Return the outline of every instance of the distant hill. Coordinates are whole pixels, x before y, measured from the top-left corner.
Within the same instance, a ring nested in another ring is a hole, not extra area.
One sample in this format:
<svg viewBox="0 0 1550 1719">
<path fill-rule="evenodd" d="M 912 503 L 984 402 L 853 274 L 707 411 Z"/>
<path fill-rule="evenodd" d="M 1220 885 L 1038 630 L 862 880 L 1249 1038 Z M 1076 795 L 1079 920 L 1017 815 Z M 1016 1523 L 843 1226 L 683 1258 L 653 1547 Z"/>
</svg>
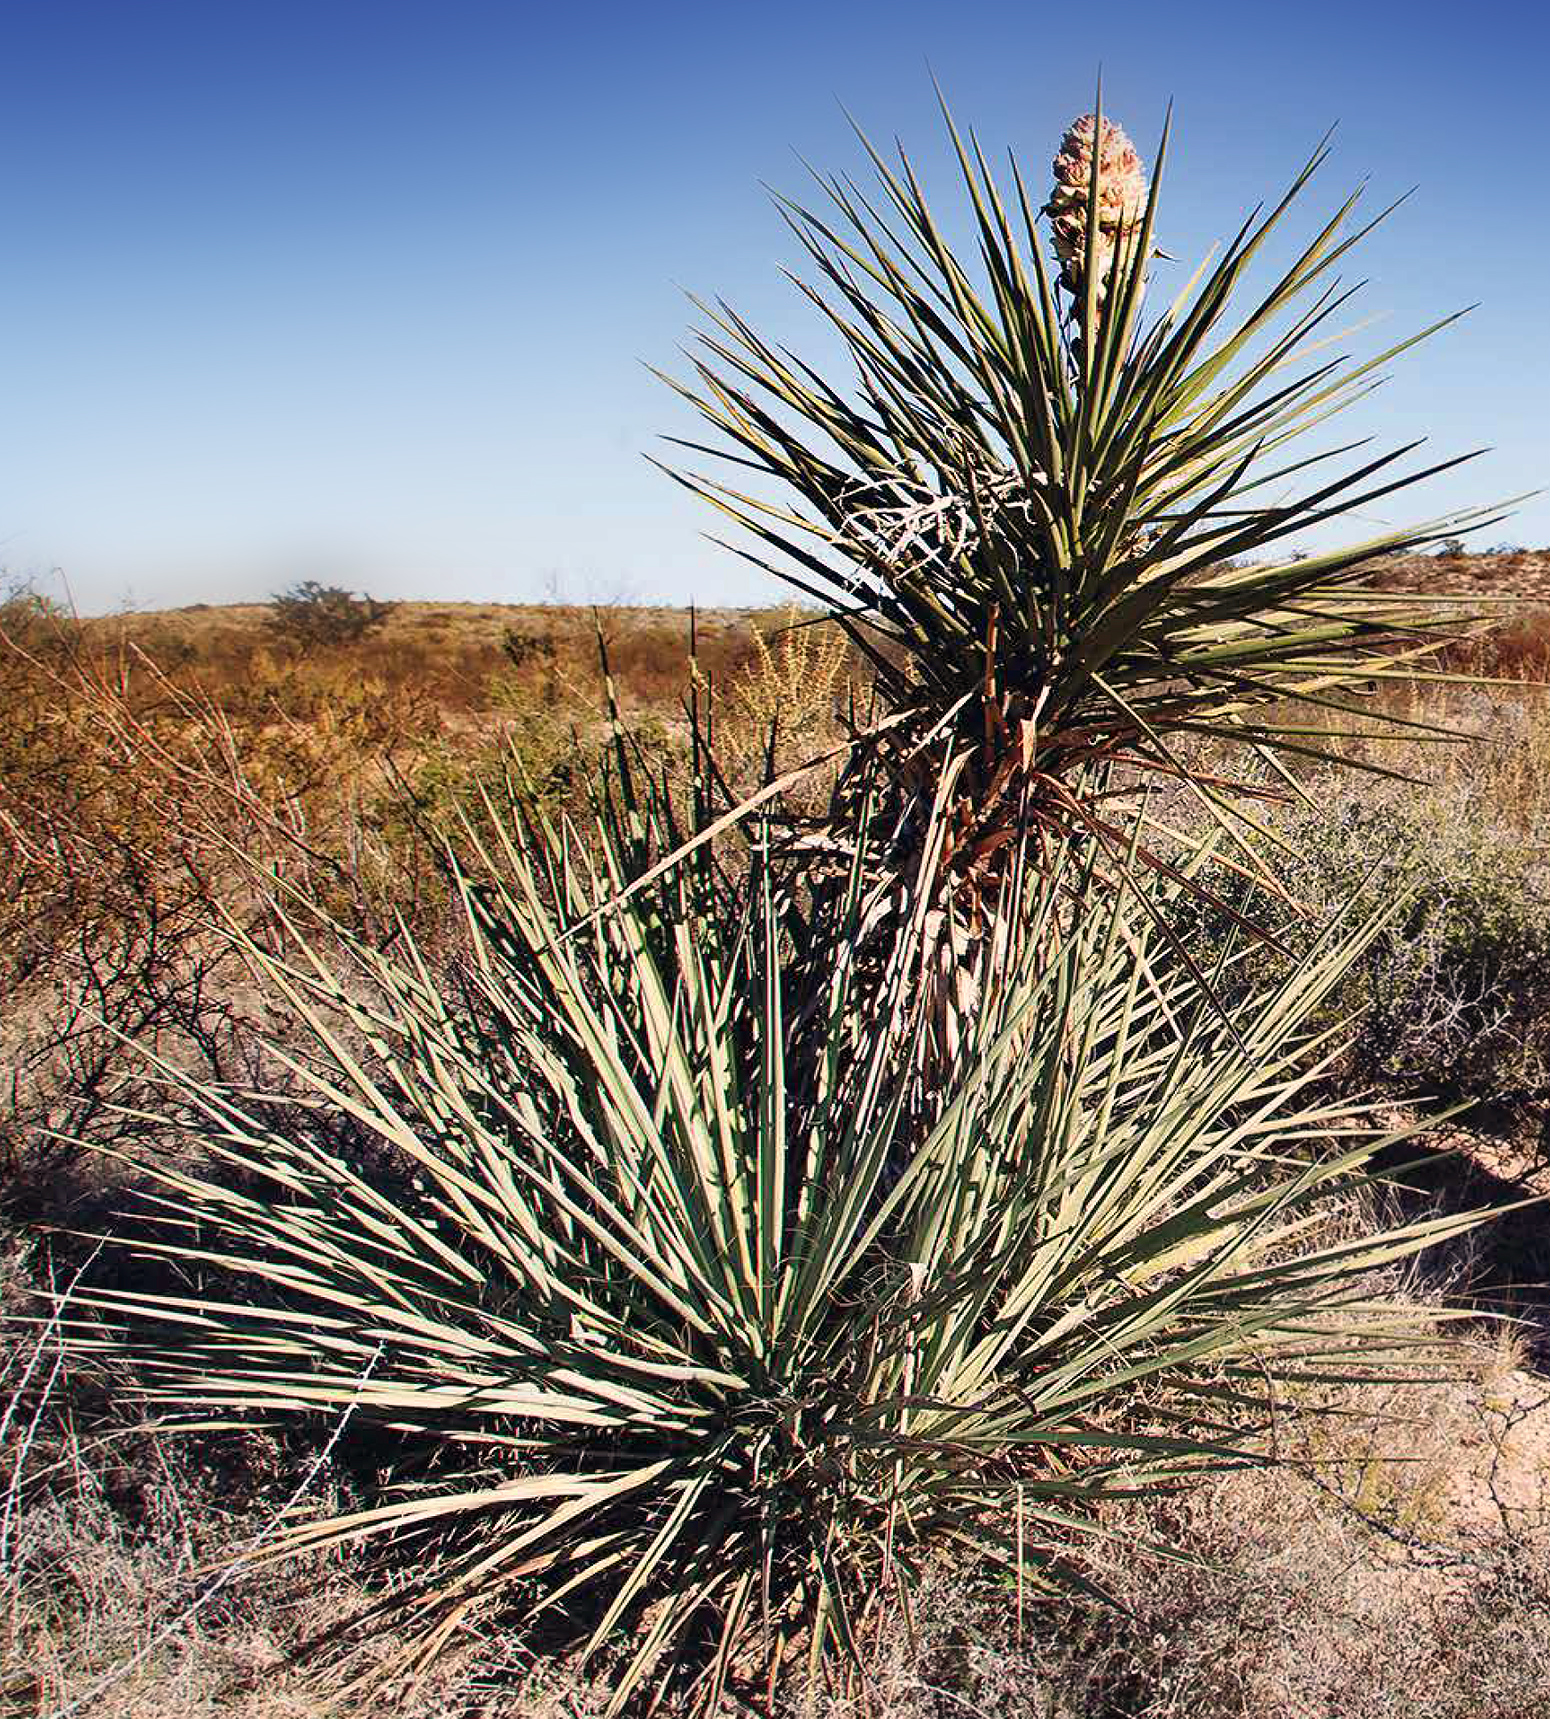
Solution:
<svg viewBox="0 0 1550 1719">
<path fill-rule="evenodd" d="M 687 607 L 526 604 L 403 601 L 369 637 L 329 653 L 330 669 L 350 669 L 396 692 L 412 692 L 447 711 L 488 709 L 497 677 L 514 672 L 561 684 L 571 694 L 600 692 L 598 636 L 600 630 L 615 682 L 628 703 L 676 705 L 688 680 L 692 612 Z M 100 651 L 136 647 L 168 670 L 192 672 L 213 691 L 270 675 L 296 657 L 294 649 L 271 631 L 267 604 L 199 605 L 99 618 L 80 623 L 84 637 Z M 1388 558 L 1379 564 L 1378 579 L 1387 588 L 1448 595 L 1517 596 L 1526 600 L 1527 612 L 1503 616 L 1503 629 L 1550 633 L 1536 611 L 1550 608 L 1550 549 L 1454 556 L 1422 555 Z M 692 615 L 694 653 L 701 673 L 723 680 L 754 659 L 759 636 L 770 637 L 796 620 L 810 620 L 817 610 L 790 607 L 697 609 Z M 316 655 L 301 662 L 308 673 L 323 667 Z"/>
<path fill-rule="evenodd" d="M 720 678 L 735 672 L 756 655 L 756 641 L 814 613 L 790 608 L 691 610 L 661 606 L 618 607 L 408 601 L 397 603 L 381 626 L 356 643 L 306 652 L 272 631 L 266 604 L 206 605 L 97 618 L 80 623 L 83 639 L 94 652 L 140 651 L 170 673 L 193 676 L 218 695 L 290 667 L 308 677 L 349 670 L 397 692 L 412 692 L 448 711 L 485 709 L 490 705 L 495 677 L 512 673 L 555 681 L 573 693 L 601 691 L 599 636 L 616 683 L 628 702 L 677 701 L 689 680 L 690 639 L 701 674 Z"/>
<path fill-rule="evenodd" d="M 1406 589 L 1447 595 L 1460 594 L 1514 595 L 1550 607 L 1550 549 L 1522 550 L 1456 556 L 1422 555 L 1387 558 L 1382 564 L 1382 581 L 1397 590 Z"/>
</svg>

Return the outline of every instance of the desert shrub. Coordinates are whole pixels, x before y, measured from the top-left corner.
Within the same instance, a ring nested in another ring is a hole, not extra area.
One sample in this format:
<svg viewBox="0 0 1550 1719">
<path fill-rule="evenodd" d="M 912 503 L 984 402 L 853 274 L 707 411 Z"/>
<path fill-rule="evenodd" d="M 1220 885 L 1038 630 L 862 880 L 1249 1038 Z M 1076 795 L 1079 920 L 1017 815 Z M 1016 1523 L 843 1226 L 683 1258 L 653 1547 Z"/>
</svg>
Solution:
<svg viewBox="0 0 1550 1719">
<path fill-rule="evenodd" d="M 836 746 L 842 735 L 845 710 L 857 690 L 858 664 L 844 633 L 820 615 L 804 614 L 793 605 L 777 628 L 754 631 L 752 660 L 730 675 L 715 693 L 717 762 L 747 786 L 791 769 Z M 839 767 L 838 762 L 825 774 L 816 774 L 801 785 L 803 794 L 819 806 Z"/>
<path fill-rule="evenodd" d="M 259 898 L 278 879 L 301 885 L 345 922 L 372 936 L 405 914 L 428 936 L 441 910 L 422 890 L 435 856 L 414 825 L 392 818 L 400 793 L 387 764 L 395 751 L 418 746 L 423 713 L 415 703 L 321 658 L 306 673 L 257 651 L 242 682 L 244 696 L 219 704 L 185 673 L 170 674 L 134 647 L 105 648 L 100 634 L 30 605 L 0 643 L 0 983 L 7 1000 L 0 1045 L 9 1076 L 0 1098 L 0 1156 L 9 1172 L 2 1197 L 32 1207 L 73 1140 L 101 1143 L 145 1130 L 134 1109 L 144 1072 L 125 1062 L 123 1041 L 137 1039 L 211 1077 L 254 1074 L 234 1029 L 245 1013 L 245 970 L 211 922 L 232 914 L 255 931 L 267 910 Z"/>
<path fill-rule="evenodd" d="M 289 1569 L 234 1567 L 229 1560 L 263 1534 L 266 1524 L 299 1493 L 348 1506 L 350 1475 L 342 1463 L 319 1463 L 318 1453 L 257 1431 L 235 1438 L 189 1438 L 175 1450 L 148 1438 L 129 1413 L 113 1412 L 113 1378 L 61 1368 L 57 1329 L 21 1318 L 12 1327 L 0 1388 L 0 1708 L 17 1719 L 80 1713 L 114 1719 L 368 1719 L 372 1706 L 338 1698 L 350 1662 L 334 1663 L 327 1694 L 296 1651 L 347 1620 L 370 1598 L 351 1559 L 325 1553 Z M 464 1644 L 418 1692 L 417 1712 L 480 1715 L 482 1719 L 580 1719 L 589 1709 L 583 1688 L 548 1702 L 526 1674 L 531 1658 L 514 1635 Z M 0 1292 L 9 1313 L 32 1311 L 25 1289 L 0 1277 Z M 32 1261 L 37 1279 L 49 1277 L 46 1261 Z"/>
<path fill-rule="evenodd" d="M 558 659 L 558 645 L 553 635 L 515 627 L 506 627 L 502 639 L 502 653 L 511 669 L 519 674 L 538 673 L 542 678 L 554 675 Z"/>
<path fill-rule="evenodd" d="M 971 1711 L 982 1719 L 1382 1719 L 1402 1691 L 1404 1712 L 1432 1719 L 1526 1719 L 1541 1708 L 1550 1653 L 1550 1498 L 1542 1468 L 1544 1389 L 1509 1340 L 1447 1347 L 1447 1383 L 1385 1383 L 1331 1392 L 1312 1381 L 1289 1398 L 1276 1425 L 1285 1465 L 1230 1474 L 1171 1496 L 1120 1502 L 1107 1513 L 1105 1536 L 1085 1542 L 1082 1565 L 1095 1591 L 1036 1597 L 1027 1605 L 948 1560 L 931 1572 L 913 1615 L 891 1617 L 867 1647 L 867 1684 L 840 1698 L 796 1688 L 780 1719 L 945 1719 Z M 1190 1549 L 1185 1560 L 1156 1554 L 1163 1540 Z"/>
<path fill-rule="evenodd" d="M 382 1611 L 414 1639 L 383 1677 L 431 1656 L 464 1619 L 509 1604 L 609 1662 L 617 1697 L 665 1681 L 709 1708 L 726 1681 L 772 1674 L 800 1644 L 821 1664 L 826 1640 L 853 1644 L 877 1605 L 916 1583 L 937 1546 L 964 1543 L 1014 1585 L 1060 1584 L 1069 1540 L 1110 1496 L 1177 1482 L 1196 1469 L 1252 1463 L 1280 1364 L 1341 1377 L 1359 1329 L 1363 1372 L 1406 1354 L 1406 1316 L 1363 1295 L 1361 1274 L 1470 1223 L 1464 1216 L 1324 1244 L 1308 1221 L 1365 1179 L 1378 1144 L 1361 1115 L 1307 1099 L 1306 1022 L 1382 928 L 1355 924 L 1222 1020 L 1128 897 L 1089 898 L 1074 859 L 1033 886 L 950 1079 L 923 1113 L 915 1066 L 922 1016 L 905 1005 L 921 950 L 919 921 L 875 982 L 837 958 L 812 995 L 789 994 L 790 927 L 764 868 L 728 873 L 703 849 L 614 901 L 613 890 L 676 839 L 658 800 L 605 799 L 599 868 L 545 824 L 493 836 L 464 885 L 471 953 L 463 995 L 448 994 L 406 938 L 394 957 L 358 942 L 352 970 L 247 951 L 311 1043 L 289 1059 L 323 1113 L 346 1114 L 403 1167 L 387 1179 L 239 1093 L 162 1071 L 187 1107 L 180 1124 L 221 1175 L 159 1155 L 140 1164 L 171 1222 L 161 1241 L 123 1243 L 179 1262 L 197 1281 L 187 1292 L 78 1294 L 113 1320 L 86 1348 L 128 1346 L 150 1405 L 174 1415 L 340 1415 L 411 1439 L 363 1510 L 288 1526 L 266 1556 L 367 1539 L 399 1560 Z M 859 866 L 835 913 L 802 933 L 842 957 L 869 908 Z M 1309 1159 L 1298 1145 L 1310 1131 L 1344 1149 Z"/>
<path fill-rule="evenodd" d="M 589 703 L 580 689 L 591 681 L 582 664 L 569 660 L 560 640 L 551 632 L 509 625 L 502 633 L 500 666 L 488 677 L 486 701 L 492 709 L 525 722 L 551 720 L 558 705 L 569 707 L 573 729 Z"/>
<path fill-rule="evenodd" d="M 0 568 L 0 630 L 13 645 L 25 648 L 47 648 L 50 643 L 74 631 L 73 617 L 60 604 L 38 589 L 33 580 L 10 574 Z"/>
<path fill-rule="evenodd" d="M 1317 809 L 1287 810 L 1274 822 L 1293 852 L 1285 863 L 1285 880 L 1301 912 L 1279 928 L 1291 947 L 1304 946 L 1332 907 L 1357 893 L 1402 904 L 1331 1000 L 1330 1014 L 1357 1018 L 1347 1078 L 1381 1082 L 1400 1092 L 1503 1107 L 1508 1113 L 1534 1110 L 1550 1099 L 1550 872 L 1534 834 L 1510 822 L 1480 778 L 1458 778 L 1426 791 L 1391 785 L 1354 792 L 1324 778 L 1314 785 Z M 1220 915 L 1195 907 L 1186 917 L 1189 938 L 1198 953 L 1227 934 Z M 1212 889 L 1240 902 L 1248 893 L 1242 879 L 1222 871 L 1211 880 Z"/>
<path fill-rule="evenodd" d="M 1550 1563 L 1543 1537 L 1466 1531 L 1390 1537 L 1349 1504 L 1341 1509 L 1289 1469 L 1272 1476 L 1236 1476 L 1185 1501 L 1175 1531 L 1200 1554 L 1197 1565 L 1171 1565 L 1137 1553 L 1122 1537 L 1100 1552 L 1093 1574 L 1123 1605 L 1118 1610 L 1072 1605 L 1047 1618 L 1031 1658 L 1042 1675 L 1045 1704 L 1006 1710 L 1040 1719 L 1239 1719 L 1315 1713 L 1322 1719 L 1385 1719 L 1401 1691 L 1404 1711 L 1418 1719 L 1526 1719 L 1543 1705 L 1546 1657 L 1550 1652 Z M 1390 1425 L 1382 1436 L 1392 1454 L 1417 1434 L 1408 1426 Z M 1386 1466 L 1402 1475 L 1403 1460 Z"/>
<path fill-rule="evenodd" d="M 1550 611 L 1540 609 L 1520 614 L 1449 654 L 1449 665 L 1477 675 L 1542 683 L 1550 682 Z"/>
<path fill-rule="evenodd" d="M 272 597 L 269 628 L 287 643 L 303 651 L 316 649 L 327 650 L 357 643 L 383 625 L 395 606 L 365 595 L 357 596 L 342 587 L 325 586 L 314 580 L 307 579 Z"/>
<path fill-rule="evenodd" d="M 208 923 L 253 907 L 247 862 L 314 889 L 343 922 L 381 936 L 401 912 L 434 941 L 448 907 L 431 883 L 443 826 L 514 772 L 552 812 L 581 805 L 609 728 L 599 715 L 596 617 L 568 610 L 513 625 L 554 642 L 552 676 L 516 672 L 492 686 L 504 610 L 491 610 L 482 634 L 464 609 L 447 610 L 453 630 L 445 646 L 389 622 L 356 647 L 300 652 L 278 647 L 258 608 L 78 621 L 23 582 L 0 585 L 0 786 L 0 983 L 8 1002 L 0 1049 L 8 1077 L 0 1096 L 0 1161 L 15 1170 L 58 1130 L 97 1137 L 110 1127 L 109 1100 L 130 1094 L 116 1035 L 141 1036 L 207 1070 L 237 1072 L 225 1016 L 244 976 Z M 672 763 L 676 740 L 627 668 L 616 673 L 630 732 L 651 757 Z M 728 661 L 750 644 L 742 621 L 718 620 L 716 662 Z M 628 638 L 637 616 L 607 616 L 609 633 Z M 643 648 L 658 649 L 662 627 L 652 621 Z"/>
<path fill-rule="evenodd" d="M 1404 896 L 1407 904 L 1359 964 L 1347 1001 L 1366 1012 L 1358 1046 L 1363 1073 L 1445 1095 L 1519 1105 L 1550 1097 L 1550 874 L 1541 857 L 1479 807 L 1438 798 L 1407 804 L 1380 794 L 1371 800 L 1344 799 L 1333 817 L 1304 826 L 1302 871 L 1316 909 L 1370 877 L 1369 888 Z"/>
</svg>

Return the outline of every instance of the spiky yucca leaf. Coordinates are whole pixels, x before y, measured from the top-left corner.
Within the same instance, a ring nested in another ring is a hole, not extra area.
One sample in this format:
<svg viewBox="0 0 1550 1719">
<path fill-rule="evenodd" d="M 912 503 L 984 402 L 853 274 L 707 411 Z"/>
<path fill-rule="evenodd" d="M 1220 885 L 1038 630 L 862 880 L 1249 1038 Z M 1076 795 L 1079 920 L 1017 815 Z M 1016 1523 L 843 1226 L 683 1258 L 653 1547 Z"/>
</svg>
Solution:
<svg viewBox="0 0 1550 1719">
<path fill-rule="evenodd" d="M 1047 235 L 1016 159 L 998 182 L 976 138 L 950 127 L 977 255 L 954 248 L 906 154 L 891 162 L 864 140 L 877 185 L 816 174 L 823 204 L 779 203 L 812 268 L 796 282 L 848 355 L 851 375 L 827 376 L 762 336 L 729 306 L 709 307 L 690 384 L 664 377 L 716 429 L 717 443 L 681 443 L 755 475 L 674 474 L 754 535 L 742 554 L 829 605 L 872 665 L 887 710 L 975 755 L 962 783 L 960 849 L 990 854 L 1020 819 L 1124 837 L 1082 791 L 1098 761 L 1180 778 L 1230 831 L 1245 806 L 1243 772 L 1191 760 L 1196 738 L 1259 751 L 1277 767 L 1334 756 L 1351 712 L 1383 725 L 1368 693 L 1387 679 L 1408 674 L 1458 624 L 1443 609 L 1378 588 L 1373 561 L 1496 517 L 1484 508 L 1304 556 L 1287 548 L 1297 534 L 1369 508 L 1459 461 L 1400 472 L 1408 447 L 1373 456 L 1361 441 L 1305 447 L 1303 439 L 1376 386 L 1382 365 L 1451 319 L 1359 362 L 1329 353 L 1336 319 L 1355 291 L 1333 272 L 1374 223 L 1349 230 L 1358 196 L 1350 196 L 1243 310 L 1235 305 L 1256 260 L 1328 153 L 1321 145 L 1274 208 L 1257 211 L 1151 322 L 1142 317 L 1168 142 L 1165 127 L 1149 195 L 1133 149 L 1099 112 L 1077 123 L 1056 163 L 1056 237 L 1067 294 L 1045 267 Z M 934 771 L 900 765 L 905 789 L 932 798 Z M 882 750 L 915 759 L 891 727 Z M 1087 162 L 1084 208 L 1073 176 Z"/>
<path fill-rule="evenodd" d="M 1458 1216 L 1358 1237 L 1318 1229 L 1320 1211 L 1361 1185 L 1382 1142 L 1362 1110 L 1321 1099 L 1308 1021 L 1377 930 L 1376 919 L 1333 928 L 1308 958 L 1224 1023 L 1124 892 L 1097 897 L 1074 858 L 1031 873 L 1005 961 L 926 1127 L 900 1129 L 911 1095 L 908 990 L 931 890 L 923 881 L 878 994 L 859 997 L 852 967 L 863 866 L 825 929 L 835 955 L 815 1015 L 824 1048 L 805 1087 L 788 1072 L 782 929 L 766 869 L 756 863 L 737 916 L 692 867 L 598 915 L 618 890 L 618 847 L 605 837 L 599 873 L 559 836 L 512 833 L 464 888 L 474 949 L 466 999 L 449 1002 L 411 946 L 396 959 L 357 945 L 354 971 L 254 954 L 306 1044 L 291 1060 L 314 1102 L 385 1149 L 386 1172 L 263 1104 L 168 1071 L 206 1166 L 143 1165 L 167 1232 L 139 1245 L 177 1262 L 186 1292 L 99 1291 L 81 1345 L 128 1345 L 152 1407 L 176 1416 L 340 1416 L 404 1434 L 425 1451 L 360 1512 L 288 1525 L 259 1556 L 369 1539 L 404 1555 L 390 1614 L 427 1657 L 476 1609 L 513 1601 L 616 1653 L 617 1710 L 651 1680 L 694 1677 L 707 1707 L 726 1678 L 765 1669 L 802 1638 L 815 1654 L 916 1573 L 931 1546 L 953 1540 L 1032 1580 L 1062 1580 L 1065 1548 L 1105 1497 L 1259 1457 L 1256 1435 L 1276 1382 L 1302 1371 L 1357 1377 L 1405 1352 L 1405 1314 L 1364 1294 L 1362 1277 L 1473 1221 Z"/>
</svg>

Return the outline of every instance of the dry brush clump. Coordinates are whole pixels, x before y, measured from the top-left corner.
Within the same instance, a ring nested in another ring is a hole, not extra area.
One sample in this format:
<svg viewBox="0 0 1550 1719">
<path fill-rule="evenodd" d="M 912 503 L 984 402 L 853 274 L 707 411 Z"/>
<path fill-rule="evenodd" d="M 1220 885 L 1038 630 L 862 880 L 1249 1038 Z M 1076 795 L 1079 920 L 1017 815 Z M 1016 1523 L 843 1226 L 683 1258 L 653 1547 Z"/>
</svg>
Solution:
<svg viewBox="0 0 1550 1719">
<path fill-rule="evenodd" d="M 1403 895 L 1408 907 L 1371 954 L 1345 1002 L 1365 1013 L 1357 1054 L 1359 1074 L 1447 1100 L 1471 1099 L 1521 1115 L 1542 1115 L 1550 1090 L 1550 877 L 1537 843 L 1529 847 L 1506 825 L 1501 813 L 1456 785 L 1402 800 L 1392 791 L 1339 802 L 1328 817 L 1304 820 L 1294 832 L 1304 856 L 1298 867 L 1299 896 L 1314 912 L 1362 882 Z"/>
<path fill-rule="evenodd" d="M 706 677 L 713 722 L 710 739 L 715 761 L 727 774 L 733 799 L 756 791 L 766 783 L 828 754 L 827 767 L 805 772 L 782 803 L 793 812 L 800 803 L 819 813 L 843 760 L 847 735 L 854 731 L 867 704 L 867 675 L 845 635 L 822 611 L 805 613 L 793 604 L 778 627 L 754 631 L 751 661 L 717 683 Z"/>
<path fill-rule="evenodd" d="M 613 727 L 603 702 L 604 643 L 619 720 L 640 749 L 688 781 L 683 704 L 690 691 L 690 639 L 712 683 L 749 682 L 766 618 L 739 614 L 595 613 L 564 609 L 402 605 L 357 639 L 302 653 L 281 643 L 257 606 L 82 621 L 20 586 L 0 609 L 0 936 L 6 1078 L 0 1096 L 0 1152 L 8 1171 L 7 1208 L 42 1217 L 93 1203 L 96 1171 L 81 1169 L 69 1140 L 123 1137 L 151 1126 L 114 1110 L 138 1090 L 123 1044 L 140 1040 L 213 1078 L 254 1079 L 248 1038 L 255 1002 L 248 974 L 216 927 L 230 913 L 262 937 L 264 878 L 310 894 L 343 924 L 374 938 L 391 938 L 402 915 L 441 953 L 455 932 L 440 871 L 443 842 L 487 795 L 518 789 L 555 811 L 583 809 Z M 420 618 L 435 622 L 437 640 L 416 636 Z M 738 709 L 725 732 L 742 733 Z"/>
<path fill-rule="evenodd" d="M 309 697 L 313 707 L 334 697 L 351 676 L 373 683 L 389 708 L 399 713 L 434 711 L 461 724 L 490 715 L 492 682 L 513 668 L 504 645 L 510 635 L 531 643 L 539 679 L 552 673 L 591 712 L 604 696 L 597 644 L 599 627 L 605 635 L 617 689 L 628 711 L 677 709 L 683 694 L 691 651 L 691 617 L 681 608 L 530 603 L 401 602 L 362 636 L 311 652 L 292 647 L 274 627 L 271 606 L 202 604 L 160 613 L 118 615 L 79 623 L 83 642 L 99 657 L 137 650 L 169 672 L 196 680 L 235 720 L 259 719 L 274 700 L 270 682 L 287 677 L 298 713 Z M 709 609 L 693 620 L 693 650 L 705 675 L 721 680 L 733 675 L 753 657 L 753 633 L 778 622 L 778 611 Z"/>
<path fill-rule="evenodd" d="M 275 634 L 300 651 L 331 650 L 359 642 L 382 627 L 394 607 L 365 594 L 357 595 L 341 587 L 324 586 L 319 581 L 307 579 L 271 598 L 269 623 Z"/>
<path fill-rule="evenodd" d="M 25 1160 L 50 1158 L 59 1139 L 113 1128 L 112 1103 L 128 1095 L 123 1042 L 148 1041 L 221 1079 L 252 1073 L 235 1030 L 243 1020 L 245 975 L 215 922 L 230 913 L 256 930 L 263 912 L 254 875 L 306 889 L 356 927 L 381 933 L 397 913 L 417 915 L 435 855 L 427 845 L 385 850 L 374 811 L 391 786 L 372 766 L 404 739 L 391 714 L 362 691 L 301 714 L 275 699 L 260 725 L 228 713 L 200 686 L 134 651 L 103 657 L 68 615 L 10 611 L 0 641 L 0 693 L 8 722 L 0 751 L 0 942 L 4 945 L 5 1050 L 12 1074 L 3 1130 L 13 1179 Z"/>
<path fill-rule="evenodd" d="M 1527 1371 L 1512 1337 L 1479 1333 L 1462 1347 L 1437 1328 L 1443 1382 L 1294 1387 L 1282 1401 L 1271 1436 L 1276 1460 L 1161 1499 L 1119 1502 L 1084 1549 L 1083 1572 L 1103 1595 L 1072 1593 L 1020 1607 L 1015 1596 L 948 1560 L 931 1572 L 919 1605 L 868 1641 L 864 1675 L 847 1694 L 792 1690 L 791 1719 L 947 1719 L 970 1708 L 983 1719 L 1339 1719 L 1379 1719 L 1396 1705 L 1431 1719 L 1526 1719 L 1541 1709 L 1550 1676 L 1550 1388 Z M 1162 1542 L 1184 1550 L 1183 1558 L 1153 1551 Z"/>
</svg>

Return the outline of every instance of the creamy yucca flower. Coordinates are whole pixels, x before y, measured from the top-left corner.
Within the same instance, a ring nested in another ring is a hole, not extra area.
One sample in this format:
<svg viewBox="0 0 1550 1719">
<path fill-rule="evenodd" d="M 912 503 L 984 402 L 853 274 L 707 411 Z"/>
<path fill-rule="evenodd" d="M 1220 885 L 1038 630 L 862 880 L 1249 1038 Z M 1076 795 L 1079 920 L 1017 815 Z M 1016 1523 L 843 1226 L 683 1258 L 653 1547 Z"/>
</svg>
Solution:
<svg viewBox="0 0 1550 1719">
<path fill-rule="evenodd" d="M 1089 113 L 1076 120 L 1067 131 L 1053 164 L 1055 187 L 1045 212 L 1050 215 L 1055 248 L 1062 266 L 1061 284 L 1080 300 L 1084 294 L 1088 212 L 1095 136 L 1098 153 L 1098 231 L 1094 253 L 1099 303 L 1116 246 L 1141 219 L 1147 202 L 1147 186 L 1141 158 L 1122 128 Z"/>
</svg>

